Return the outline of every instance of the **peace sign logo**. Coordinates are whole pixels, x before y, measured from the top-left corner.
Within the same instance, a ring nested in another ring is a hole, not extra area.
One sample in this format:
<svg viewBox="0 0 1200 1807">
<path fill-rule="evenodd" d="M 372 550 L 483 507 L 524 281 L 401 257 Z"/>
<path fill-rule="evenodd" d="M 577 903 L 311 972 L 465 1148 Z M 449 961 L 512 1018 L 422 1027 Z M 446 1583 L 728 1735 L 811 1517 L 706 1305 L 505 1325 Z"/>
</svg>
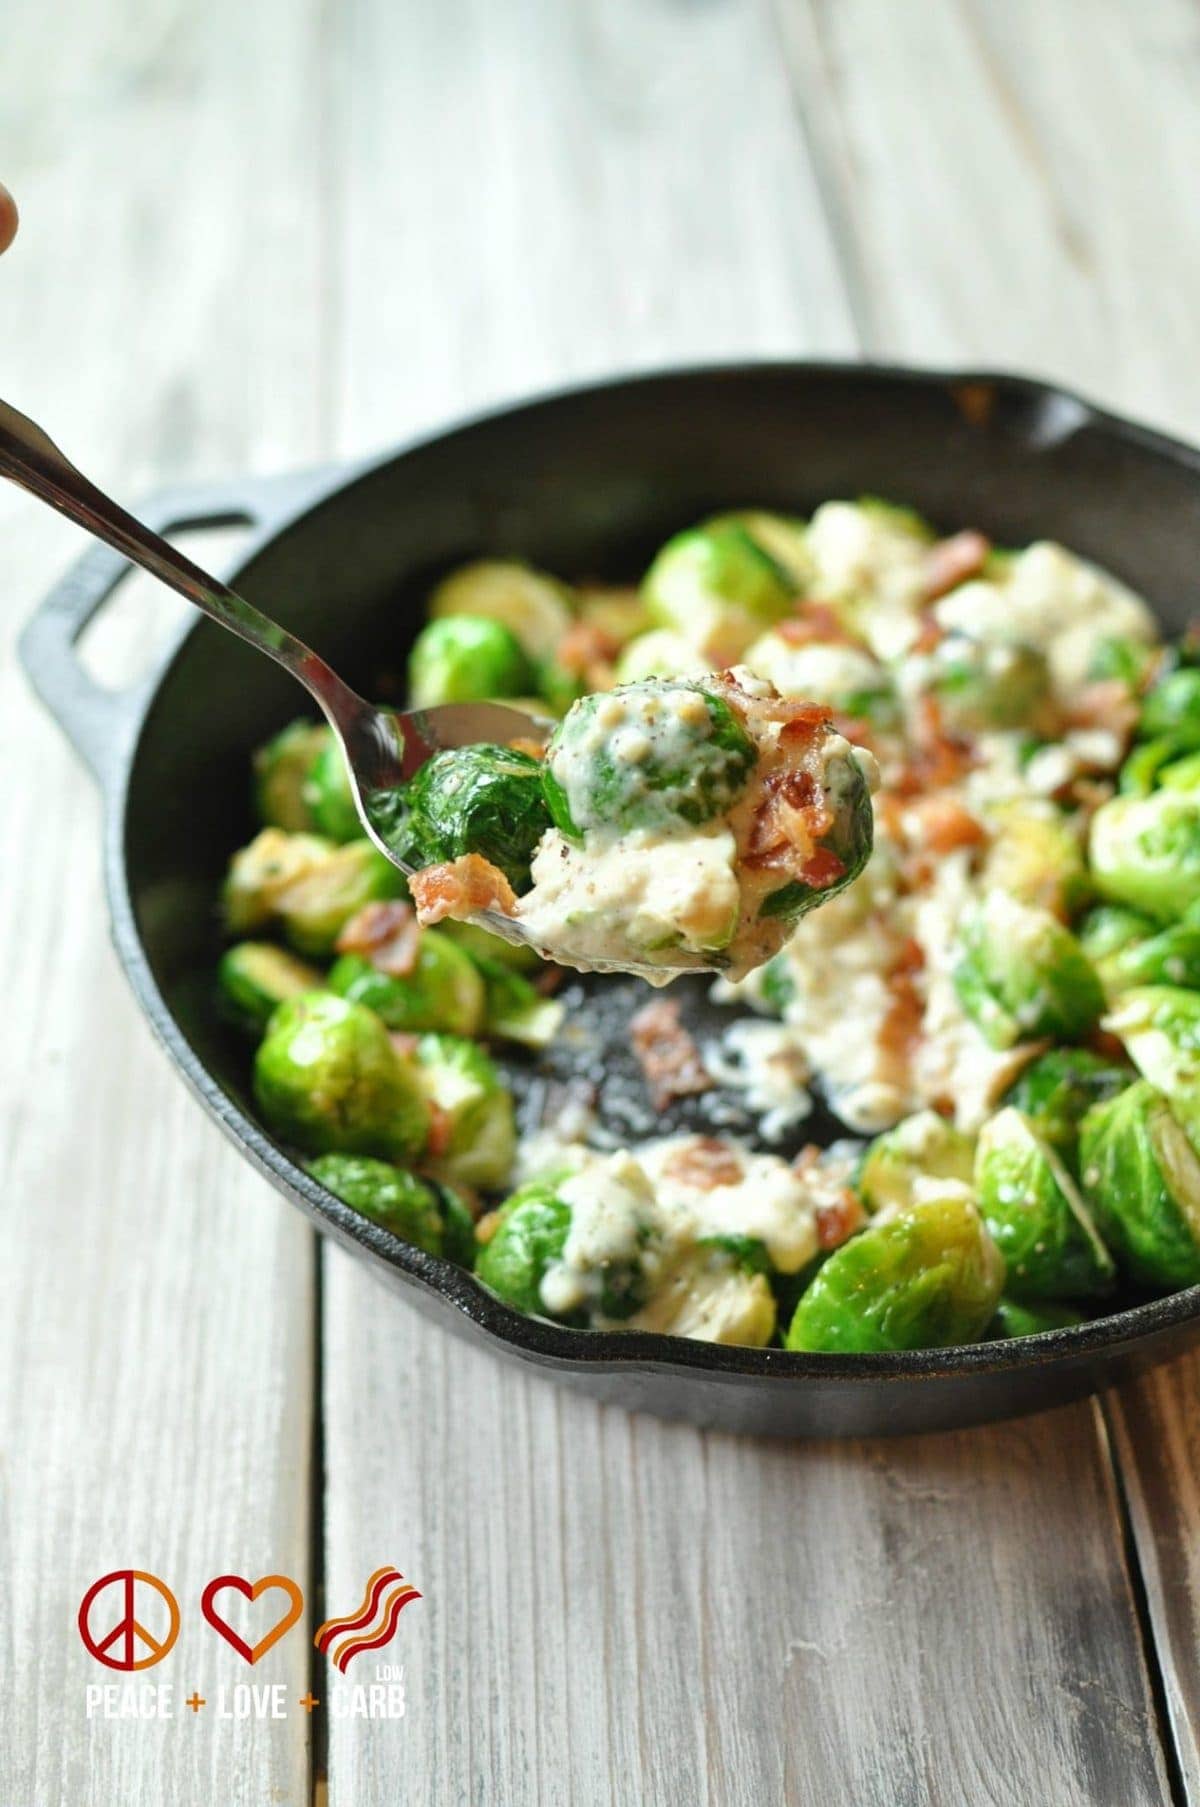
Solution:
<svg viewBox="0 0 1200 1807">
<path fill-rule="evenodd" d="M 79 1608 L 78 1623 L 81 1639 L 91 1655 L 110 1668 L 125 1671 L 143 1670 L 160 1662 L 172 1649 L 180 1628 L 180 1611 L 174 1594 L 161 1580 L 144 1571 L 126 1569 L 111 1572 L 97 1580 L 86 1593 Z M 137 1615 L 139 1610 L 159 1629 L 153 1633 Z M 161 1635 L 164 1605 L 167 1617 L 165 1635 Z M 136 1657 L 137 1648 L 147 1653 Z"/>
</svg>

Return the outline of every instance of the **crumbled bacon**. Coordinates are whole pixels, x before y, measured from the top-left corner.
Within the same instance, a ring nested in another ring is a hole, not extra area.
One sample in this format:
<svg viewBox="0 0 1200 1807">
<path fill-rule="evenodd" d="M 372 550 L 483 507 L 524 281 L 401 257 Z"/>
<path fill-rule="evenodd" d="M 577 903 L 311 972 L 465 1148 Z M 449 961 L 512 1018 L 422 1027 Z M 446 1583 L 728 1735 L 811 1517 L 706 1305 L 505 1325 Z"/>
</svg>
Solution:
<svg viewBox="0 0 1200 1807">
<path fill-rule="evenodd" d="M 827 888 L 844 874 L 845 865 L 833 851 L 821 845 L 821 838 L 831 830 L 836 820 L 813 774 L 800 766 L 774 770 L 763 779 L 761 800 L 750 827 L 742 862 L 750 870 L 781 870 L 818 890 Z"/>
<path fill-rule="evenodd" d="M 516 911 L 516 895 L 504 874 L 479 854 L 470 853 L 450 862 L 436 864 L 411 875 L 409 885 L 420 923 L 429 925 L 449 917 L 461 919 L 492 907 L 511 917 Z"/>
<path fill-rule="evenodd" d="M 834 607 L 826 602 L 806 601 L 799 605 L 795 615 L 779 623 L 776 631 L 785 642 L 796 647 L 814 643 L 850 645 L 855 643 L 851 635 L 847 633 Z"/>
<path fill-rule="evenodd" d="M 611 682 L 611 667 L 620 649 L 620 640 L 594 622 L 580 619 L 574 622 L 558 643 L 556 650 L 557 663 L 567 672 L 585 679 L 590 689 L 605 687 L 596 680 L 607 674 Z"/>
<path fill-rule="evenodd" d="M 651 1001 L 630 1020 L 630 1032 L 633 1049 L 643 1072 L 655 1109 L 663 1109 L 676 1098 L 703 1093 L 712 1087 L 713 1079 L 704 1066 L 693 1038 L 680 1021 L 680 1002 L 675 999 L 662 998 Z"/>
<path fill-rule="evenodd" d="M 958 782 L 972 766 L 974 755 L 969 741 L 946 732 L 942 725 L 941 714 L 936 698 L 925 696 L 921 700 L 916 713 L 914 750 L 895 780 L 894 788 L 903 796 L 914 796 L 930 790 L 946 788 Z"/>
<path fill-rule="evenodd" d="M 429 1106 L 430 1114 L 430 1125 L 426 1143 L 426 1155 L 435 1159 L 445 1154 L 449 1148 L 452 1134 L 452 1120 L 449 1113 L 442 1107 L 432 1101 Z"/>
<path fill-rule="evenodd" d="M 1108 730 L 1124 740 L 1133 732 L 1139 717 L 1139 704 L 1130 694 L 1124 682 L 1119 679 L 1104 679 L 1086 684 L 1072 697 L 1064 709 L 1064 721 L 1067 728 Z"/>
<path fill-rule="evenodd" d="M 846 1188 L 838 1199 L 818 1206 L 814 1214 L 819 1248 L 824 1251 L 832 1250 L 848 1239 L 865 1222 L 866 1214 L 861 1202 L 852 1191 Z"/>
<path fill-rule="evenodd" d="M 393 977 L 405 977 L 415 969 L 420 939 L 420 929 L 411 906 L 404 901 L 382 901 L 368 904 L 358 911 L 347 921 L 336 940 L 336 951 L 340 953 L 357 953 L 366 957 L 377 970 Z"/>
<path fill-rule="evenodd" d="M 722 1186 L 738 1184 L 743 1176 L 742 1164 L 735 1150 L 716 1137 L 700 1137 L 676 1150 L 664 1164 L 663 1171 L 665 1175 L 687 1185 L 706 1191 Z"/>
<path fill-rule="evenodd" d="M 912 803 L 908 813 L 916 828 L 916 838 L 921 846 L 934 853 L 945 854 L 960 848 L 981 845 L 987 837 L 985 828 L 956 797 L 947 793 L 935 793 Z"/>
<path fill-rule="evenodd" d="M 527 737 L 516 737 L 507 743 L 510 749 L 541 761 L 545 757 L 546 745 L 542 742 Z"/>
<path fill-rule="evenodd" d="M 938 542 L 930 550 L 927 558 L 924 592 L 926 601 L 934 601 L 981 571 L 991 549 L 990 541 L 982 534 L 974 530 L 964 530 Z"/>
<path fill-rule="evenodd" d="M 885 981 L 890 995 L 889 1007 L 879 1031 L 878 1043 L 881 1053 L 890 1066 L 905 1070 L 920 1039 L 923 1020 L 923 1002 L 916 978 L 925 965 L 924 952 L 919 942 L 910 936 L 903 942 L 895 960 L 887 972 Z"/>
</svg>

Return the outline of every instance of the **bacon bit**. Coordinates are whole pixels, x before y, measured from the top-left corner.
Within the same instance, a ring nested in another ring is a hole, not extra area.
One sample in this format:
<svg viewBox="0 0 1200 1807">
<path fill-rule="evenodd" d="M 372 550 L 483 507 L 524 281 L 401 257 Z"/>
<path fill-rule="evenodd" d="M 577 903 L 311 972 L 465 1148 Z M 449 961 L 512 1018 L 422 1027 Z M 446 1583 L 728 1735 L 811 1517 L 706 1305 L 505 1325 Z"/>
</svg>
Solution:
<svg viewBox="0 0 1200 1807">
<path fill-rule="evenodd" d="M 935 650 L 945 637 L 944 631 L 933 615 L 924 613 L 920 618 L 919 630 L 911 651 L 920 654 L 927 654 Z"/>
<path fill-rule="evenodd" d="M 546 744 L 526 737 L 518 737 L 510 740 L 507 744 L 510 749 L 539 760 L 543 760 L 546 752 Z"/>
<path fill-rule="evenodd" d="M 762 785 L 762 799 L 751 824 L 742 863 L 750 870 L 780 870 L 820 890 L 829 886 L 843 875 L 846 867 L 837 855 L 819 843 L 834 825 L 835 819 L 812 773 L 802 768 L 789 768 L 769 773 Z"/>
<path fill-rule="evenodd" d="M 577 619 L 558 642 L 556 650 L 557 661 L 568 673 L 588 678 L 594 667 L 610 667 L 620 650 L 620 640 L 594 622 Z"/>
<path fill-rule="evenodd" d="M 832 716 L 828 706 L 811 703 L 799 703 L 786 699 L 778 699 L 786 708 L 787 716 L 780 731 L 780 741 L 791 751 L 815 745 L 832 724 Z"/>
<path fill-rule="evenodd" d="M 788 645 L 801 646 L 813 643 L 854 645 L 853 637 L 847 632 L 835 608 L 828 603 L 817 601 L 805 601 L 798 606 L 795 616 L 779 623 L 776 631 Z"/>
<path fill-rule="evenodd" d="M 389 1041 L 396 1052 L 403 1057 L 411 1057 L 415 1052 L 420 1038 L 416 1034 L 399 1031 L 391 1031 L 389 1035 Z"/>
<path fill-rule="evenodd" d="M 484 1246 L 492 1240 L 500 1225 L 501 1214 L 499 1210 L 492 1210 L 481 1217 L 475 1225 L 475 1239 L 478 1244 Z"/>
<path fill-rule="evenodd" d="M 896 779 L 894 787 L 901 796 L 914 796 L 930 790 L 947 788 L 962 778 L 973 763 L 973 750 L 966 740 L 948 734 L 942 727 L 940 711 L 935 697 L 925 696 L 921 700 L 916 713 L 915 731 L 916 749 Z"/>
<path fill-rule="evenodd" d="M 991 543 L 984 535 L 974 530 L 964 530 L 938 542 L 930 550 L 926 563 L 925 600 L 932 602 L 980 572 L 991 550 Z"/>
<path fill-rule="evenodd" d="M 890 1065 L 905 1070 L 921 1037 L 924 1007 L 915 976 L 924 968 L 925 956 L 919 942 L 910 937 L 905 940 L 884 980 L 892 997 L 879 1032 L 878 1042 L 881 1052 Z"/>
<path fill-rule="evenodd" d="M 1124 1045 L 1117 1036 L 1097 1026 L 1086 1039 L 1086 1045 L 1091 1051 L 1108 1060 L 1124 1065 L 1129 1058 Z"/>
<path fill-rule="evenodd" d="M 335 943 L 336 952 L 362 954 L 378 971 L 393 977 L 405 977 L 412 973 L 416 965 L 420 939 L 420 929 L 411 906 L 403 901 L 372 902 L 356 912 L 343 927 Z"/>
<path fill-rule="evenodd" d="M 664 1165 L 663 1174 L 705 1192 L 721 1186 L 736 1185 L 743 1177 L 743 1169 L 735 1150 L 715 1137 L 700 1137 L 676 1151 Z"/>
<path fill-rule="evenodd" d="M 435 1159 L 445 1154 L 450 1146 L 452 1131 L 452 1120 L 449 1113 L 442 1107 L 432 1101 L 429 1106 L 430 1112 L 430 1126 L 426 1144 L 426 1154 Z"/>
<path fill-rule="evenodd" d="M 909 815 L 916 820 L 919 840 L 924 847 L 934 853 L 945 854 L 960 848 L 978 846 L 987 840 L 986 829 L 953 794 L 941 793 L 918 800 L 911 805 Z"/>
<path fill-rule="evenodd" d="M 565 969 L 548 964 L 532 980 L 533 989 L 544 997 L 551 997 L 560 988 L 566 977 Z"/>
<path fill-rule="evenodd" d="M 846 1189 L 836 1201 L 825 1205 L 818 1206 L 815 1212 L 815 1222 L 819 1247 L 824 1251 L 832 1250 L 848 1239 L 866 1220 L 866 1213 L 861 1202 L 852 1191 Z"/>
<path fill-rule="evenodd" d="M 450 862 L 436 864 L 409 876 L 409 888 L 416 906 L 418 920 L 424 925 L 434 924 L 448 917 L 462 919 L 482 910 L 494 908 L 509 916 L 516 915 L 516 895 L 504 874 L 481 855 L 470 853 Z"/>
<path fill-rule="evenodd" d="M 1063 718 L 1067 727 L 1084 729 L 1099 728 L 1115 733 L 1124 740 L 1132 734 L 1139 717 L 1139 705 L 1120 678 L 1092 681 L 1080 689 L 1065 707 Z"/>
<path fill-rule="evenodd" d="M 676 1098 L 703 1093 L 713 1087 L 713 1079 L 704 1066 L 693 1038 L 680 1021 L 680 1004 L 677 999 L 655 999 L 636 1013 L 630 1023 L 631 1042 L 656 1109 L 663 1109 Z"/>
</svg>

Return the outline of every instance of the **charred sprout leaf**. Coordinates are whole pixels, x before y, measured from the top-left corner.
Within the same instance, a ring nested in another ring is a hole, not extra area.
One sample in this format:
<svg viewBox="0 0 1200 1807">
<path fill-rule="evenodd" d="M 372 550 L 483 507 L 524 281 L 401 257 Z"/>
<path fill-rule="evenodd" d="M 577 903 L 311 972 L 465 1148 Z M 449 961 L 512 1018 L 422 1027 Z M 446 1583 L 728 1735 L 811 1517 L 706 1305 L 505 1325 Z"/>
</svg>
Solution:
<svg viewBox="0 0 1200 1807">
<path fill-rule="evenodd" d="M 972 1139 L 932 1110 L 923 1110 L 904 1119 L 893 1128 L 876 1137 L 866 1149 L 857 1177 L 857 1190 L 866 1209 L 873 1213 L 887 1206 L 908 1206 L 915 1201 L 918 1182 L 931 1178 L 971 1183 L 974 1170 L 974 1147 Z"/>
<path fill-rule="evenodd" d="M 1094 883 L 1105 897 L 1148 914 L 1161 922 L 1171 922 L 1200 899 L 1200 796 L 1190 792 L 1158 790 L 1145 797 L 1119 796 L 1104 804 L 1091 820 L 1090 861 Z"/>
<path fill-rule="evenodd" d="M 1004 1265 L 966 1188 L 947 1183 L 945 1192 L 876 1219 L 866 1229 L 840 1246 L 819 1269 L 797 1307 L 786 1339 L 788 1349 L 837 1353 L 880 1352 L 951 1346 L 978 1340 L 995 1313 L 1004 1281 Z"/>
<path fill-rule="evenodd" d="M 535 689 L 534 669 L 514 631 L 497 620 L 466 614 L 454 614 L 430 622 L 417 637 L 408 661 L 410 707 L 421 710 L 442 704 L 527 696 Z"/>
<path fill-rule="evenodd" d="M 1200 1283 L 1200 1164 L 1169 1101 L 1144 1079 L 1108 1102 L 1095 1106 L 1082 1121 L 1080 1146 L 1083 1183 L 1101 1229 L 1120 1262 L 1133 1278 L 1156 1287 L 1177 1288 Z"/>
<path fill-rule="evenodd" d="M 758 758 L 754 743 L 727 703 L 696 684 L 651 681 L 582 699 L 572 708 L 548 744 L 544 777 L 546 799 L 556 827 L 577 841 L 590 829 L 624 830 L 704 823 L 728 810 L 744 788 Z"/>
<path fill-rule="evenodd" d="M 417 1046 L 417 1080 L 432 1111 L 434 1126 L 425 1162 L 430 1172 L 450 1185 L 495 1190 L 506 1184 L 517 1148 L 513 1102 L 493 1061 L 483 1049 L 471 1041 L 447 1034 L 424 1035 Z"/>
<path fill-rule="evenodd" d="M 654 560 L 643 582 L 643 596 L 654 625 L 677 634 L 718 667 L 734 664 L 757 634 L 790 610 L 796 587 L 782 566 L 740 525 L 725 519 L 681 533 L 667 543 Z"/>
<path fill-rule="evenodd" d="M 302 994 L 281 1004 L 272 1017 L 254 1063 L 254 1091 L 265 1121 L 283 1138 L 312 1153 L 337 1152 L 372 1154 L 388 1160 L 405 1160 L 420 1153 L 428 1135 L 431 1115 L 417 1080 L 415 1064 L 397 1054 L 381 1021 L 368 1008 L 323 992 Z"/>
<path fill-rule="evenodd" d="M 308 1163 L 309 1173 L 358 1212 L 431 1255 L 446 1254 L 446 1236 L 440 1199 L 432 1187 L 405 1170 L 374 1158 L 330 1152 Z"/>
<path fill-rule="evenodd" d="M 272 943 L 246 941 L 236 944 L 224 953 L 216 970 L 223 1012 L 240 1027 L 256 1035 L 262 1033 L 278 1004 L 302 992 L 319 990 L 324 982 L 322 972 Z"/>
<path fill-rule="evenodd" d="M 960 1001 L 991 1046 L 1002 1049 L 1046 1035 L 1072 1039 L 1085 1033 L 1100 1017 L 1105 1003 L 1098 977 L 1075 937 L 1047 910 L 1022 904 L 995 888 L 961 921 L 959 954 L 953 977 Z"/>
<path fill-rule="evenodd" d="M 398 977 L 378 971 L 364 956 L 354 953 L 343 954 L 333 965 L 326 981 L 333 992 L 371 1007 L 390 1030 L 414 1033 L 440 1030 L 459 1035 L 475 1035 L 482 1027 L 485 1010 L 485 984 L 468 954 L 436 929 L 421 930 L 413 972 Z"/>
<path fill-rule="evenodd" d="M 1112 1289 L 1116 1269 L 1073 1179 L 1050 1143 L 1041 1141 L 1022 1112 L 1008 1107 L 984 1125 L 979 1138 L 975 1174 L 976 1191 L 987 1228 L 1005 1260 L 1008 1293 L 1023 1300 L 1087 1297 L 1106 1294 Z"/>
<path fill-rule="evenodd" d="M 478 854 L 502 871 L 518 894 L 529 887 L 531 856 L 551 821 L 542 793 L 542 766 L 536 758 L 513 749 L 483 744 L 436 752 L 405 785 L 391 795 L 388 814 L 377 817 L 378 830 L 402 862 L 417 870 L 472 853 Z"/>
</svg>

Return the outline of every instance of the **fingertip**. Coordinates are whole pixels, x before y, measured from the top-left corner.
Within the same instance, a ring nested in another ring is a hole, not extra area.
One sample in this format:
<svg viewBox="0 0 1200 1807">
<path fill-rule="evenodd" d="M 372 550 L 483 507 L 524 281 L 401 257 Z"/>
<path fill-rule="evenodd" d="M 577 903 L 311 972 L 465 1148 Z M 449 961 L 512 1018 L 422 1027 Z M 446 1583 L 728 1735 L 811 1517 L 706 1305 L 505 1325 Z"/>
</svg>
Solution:
<svg viewBox="0 0 1200 1807">
<path fill-rule="evenodd" d="M 8 190 L 0 183 L 0 253 L 6 251 L 11 244 L 17 232 L 19 217 L 16 205 Z"/>
</svg>

